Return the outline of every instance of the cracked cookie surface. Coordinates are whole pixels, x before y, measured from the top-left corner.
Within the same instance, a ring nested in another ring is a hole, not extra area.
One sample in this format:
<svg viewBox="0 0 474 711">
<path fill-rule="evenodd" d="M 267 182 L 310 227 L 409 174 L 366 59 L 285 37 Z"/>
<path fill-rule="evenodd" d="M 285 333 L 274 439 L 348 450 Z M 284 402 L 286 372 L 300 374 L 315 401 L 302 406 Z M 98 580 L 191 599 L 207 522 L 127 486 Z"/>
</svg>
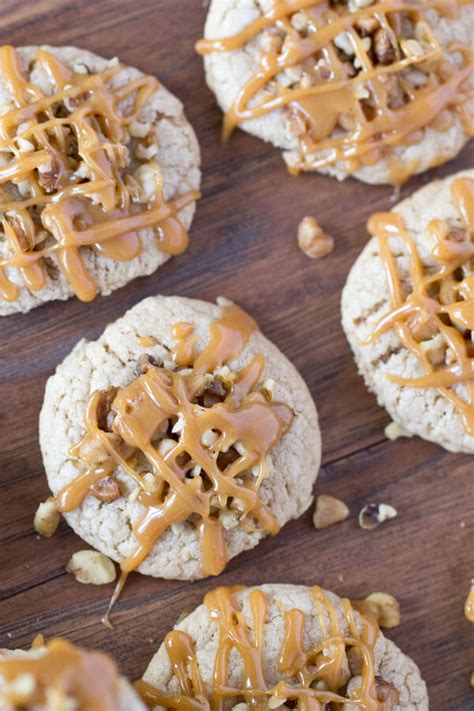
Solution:
<svg viewBox="0 0 474 711">
<path fill-rule="evenodd" d="M 393 329 L 386 330 L 374 341 L 366 343 L 366 339 L 370 339 L 379 321 L 391 311 L 389 282 L 376 237 L 372 237 L 351 269 L 342 294 L 342 324 L 353 351 L 358 368 L 368 387 L 376 396 L 380 405 L 386 408 L 392 419 L 406 431 L 439 444 L 450 451 L 474 453 L 474 437 L 466 428 L 459 410 L 436 387 L 405 387 L 389 379 L 386 374 L 406 379 L 419 378 L 425 375 L 426 371 L 414 353 L 404 346 Z M 457 231 L 467 235 L 466 245 L 472 245 L 472 238 L 466 230 L 453 203 L 452 186 L 455 181 L 466 178 L 473 181 L 474 171 L 470 170 L 430 183 L 396 206 L 390 214 L 401 216 L 407 232 L 416 248 L 426 273 L 435 273 L 439 266 L 432 253 L 436 243 L 432 225 L 446 224 L 454 236 Z M 410 294 L 410 261 L 406 245 L 397 237 L 390 243 L 404 294 Z M 437 356 L 439 348 L 443 349 L 441 362 L 433 361 L 436 368 L 443 367 L 447 352 L 444 343 L 439 343 L 439 334 L 421 332 L 417 337 L 427 353 Z M 455 392 L 467 402 L 466 381 L 455 386 Z M 468 261 L 465 267 L 467 280 L 470 269 Z M 466 349 L 471 347 L 466 340 Z M 424 326 L 430 326 L 427 319 Z"/>
<path fill-rule="evenodd" d="M 207 699 L 211 697 L 216 670 L 222 680 L 223 658 L 228 660 L 223 688 L 236 690 L 224 700 L 224 708 L 246 709 L 252 706 L 245 703 L 255 690 L 255 679 L 263 679 L 269 707 L 292 708 L 297 699 L 292 697 L 290 706 L 285 706 L 285 692 L 290 694 L 301 689 L 301 679 L 292 670 L 301 667 L 301 659 L 308 654 L 309 663 L 304 665 L 303 678 L 314 676 L 313 689 L 319 690 L 322 702 L 326 693 L 338 686 L 336 670 L 326 676 L 315 672 L 318 656 L 310 650 L 321 650 L 324 640 L 334 634 L 343 638 L 361 637 L 362 617 L 357 611 L 352 611 L 354 624 L 351 630 L 346 615 L 347 603 L 333 593 L 317 588 L 286 584 L 265 584 L 257 587 L 217 590 L 207 595 L 204 603 L 175 625 L 174 630 L 187 635 L 174 637 L 169 635 L 153 657 L 142 680 L 160 692 L 160 705 L 166 706 L 166 696 L 191 695 L 184 681 L 180 684 L 175 673 L 179 666 L 172 667 L 169 652 L 176 652 L 175 662 L 179 657 L 178 642 L 183 643 L 189 638 Z M 378 630 L 375 643 L 365 648 L 374 660 L 373 676 L 368 682 L 373 684 L 377 678 L 383 681 L 386 689 L 395 689 L 399 701 L 384 707 L 400 711 L 425 711 L 429 708 L 426 686 L 415 663 Z M 337 652 L 338 661 L 331 666 L 340 666 L 341 683 L 346 704 L 340 707 L 348 710 L 359 706 L 350 704 L 349 692 L 361 684 L 353 660 Z M 291 655 L 292 647 L 287 644 L 297 629 L 302 629 L 301 646 L 298 632 L 293 641 L 299 653 Z M 289 664 L 286 674 L 281 671 L 285 654 Z M 326 660 L 333 659 L 329 646 L 324 653 Z M 291 618 L 302 621 L 291 628 L 288 623 Z M 244 683 L 250 676 L 254 681 L 254 687 Z M 248 657 L 248 643 L 256 645 Z M 282 684 L 289 681 L 290 685 L 284 692 Z M 234 633 L 226 636 L 225 629 L 232 629 Z M 192 672 L 192 677 L 195 682 L 199 675 Z M 339 630 L 335 631 L 334 620 Z"/>
<path fill-rule="evenodd" d="M 291 171 L 318 170 L 342 180 L 350 175 L 370 184 L 401 183 L 410 175 L 422 172 L 457 155 L 469 138 L 468 121 L 461 118 L 455 110 L 449 118 L 444 110 L 436 121 L 418 125 L 410 138 L 398 145 L 391 146 L 390 141 L 380 155 L 367 155 L 367 160 L 351 166 L 351 161 L 356 151 L 347 151 L 348 160 L 331 161 L 318 167 L 319 157 L 325 155 L 323 148 L 318 154 L 318 144 L 328 144 L 327 154 L 336 147 L 326 139 L 345 140 L 350 146 L 354 120 L 345 98 L 326 91 L 331 79 L 337 84 L 346 81 L 345 75 L 330 78 L 331 67 L 342 58 L 343 69 L 354 60 L 354 28 L 357 32 L 358 53 L 367 53 L 368 61 L 363 70 L 367 72 L 367 81 L 358 81 L 355 97 L 369 120 L 368 126 L 363 118 L 358 131 L 365 131 L 373 118 L 370 81 L 372 72 L 387 71 L 386 92 L 379 87 L 374 105 L 377 110 L 387 100 L 387 116 L 395 115 L 408 94 L 415 94 L 428 80 L 424 74 L 427 64 L 416 58 L 410 72 L 402 68 L 401 84 L 406 88 L 400 89 L 393 80 L 401 72 L 387 65 L 400 59 L 406 64 L 410 52 L 404 56 L 401 42 L 419 44 L 411 30 L 407 35 L 400 34 L 395 56 L 388 57 L 373 29 L 367 29 L 367 15 L 373 2 L 329 3 L 330 9 L 339 4 L 342 13 L 362 13 L 365 26 L 350 27 L 351 35 L 346 31 L 334 38 L 332 44 L 325 41 L 316 54 L 298 65 L 292 58 L 287 67 L 249 97 L 245 107 L 249 112 L 263 101 L 276 102 L 285 91 L 306 92 L 311 85 L 327 82 L 323 87 L 324 93 L 314 97 L 324 108 L 320 115 L 315 108 L 312 121 L 322 136 L 313 142 L 305 140 L 308 132 L 303 126 L 305 110 L 295 112 L 299 96 L 288 106 L 279 106 L 261 114 L 239 119 L 238 124 L 242 129 L 280 148 Z M 302 37 L 301 52 L 304 57 L 308 23 L 305 14 L 314 11 L 314 16 L 310 21 L 315 27 L 321 22 L 317 6 L 302 2 L 288 6 L 301 12 L 286 13 L 278 22 L 250 37 L 242 47 L 237 41 L 231 51 L 212 51 L 212 47 L 203 50 L 207 82 L 223 111 L 230 115 L 258 73 L 264 74 L 268 67 L 258 64 L 263 56 L 269 63 L 275 43 L 280 54 L 276 72 L 292 51 L 288 41 L 299 31 Z M 209 41 L 237 37 L 275 7 L 282 8 L 285 2 L 275 3 L 270 0 L 213 0 L 210 5 L 205 25 L 204 38 Z M 447 47 L 461 44 L 468 49 L 471 45 L 470 32 L 474 15 L 474 6 L 462 4 L 456 17 L 445 16 L 435 8 L 428 8 L 423 15 L 437 44 L 447 54 Z M 334 101 L 336 119 L 338 105 L 342 106 L 332 131 L 323 129 L 327 120 L 330 127 L 334 118 L 326 106 Z M 468 88 L 462 101 L 468 112 L 472 114 L 473 104 Z M 391 12 L 390 4 L 376 3 L 377 13 Z M 408 4 L 407 17 L 420 6 Z M 391 131 L 398 131 L 398 116 L 391 126 Z M 367 143 L 379 143 L 375 133 Z M 282 50 L 277 44 L 286 36 Z M 453 63 L 464 62 L 458 56 Z M 321 67 L 328 72 L 321 75 Z M 393 40 L 393 27 L 389 32 Z M 350 77 L 355 75 L 352 67 Z M 308 108 L 309 117 L 313 110 Z"/>
<path fill-rule="evenodd" d="M 141 107 L 133 127 L 127 127 L 125 134 L 126 145 L 118 152 L 119 142 L 110 147 L 111 154 L 119 163 L 121 174 L 130 172 L 132 178 L 140 167 L 144 194 L 148 189 L 148 176 L 142 171 L 155 161 L 161 170 L 163 200 L 168 203 L 200 187 L 200 156 L 198 143 L 192 128 L 186 119 L 181 102 L 158 82 Z M 48 98 L 58 91 L 57 84 L 36 57 L 38 50 L 58 60 L 78 77 L 86 77 L 105 72 L 111 72 L 110 86 L 115 90 L 146 78 L 138 69 L 117 64 L 116 60 L 106 60 L 86 50 L 74 47 L 19 47 L 16 51 L 22 76 Z M 92 246 L 80 246 L 79 250 L 85 270 L 94 282 L 97 292 L 106 295 L 137 277 L 150 274 L 170 258 L 168 251 L 160 248 L 157 240 L 156 227 L 138 228 L 142 251 L 135 255 L 114 259 Z M 25 312 L 50 300 L 67 299 L 76 292 L 60 265 L 53 248 L 44 258 L 44 286 L 31 289 L 16 266 L 5 266 L 6 276 L 18 293 L 15 298 L 0 299 L 0 315 L 6 315 L 20 311 Z M 0 81 L 0 118 L 13 110 L 12 93 L 7 81 Z M 195 198 L 190 198 L 185 206 L 176 214 L 186 231 L 190 227 L 195 208 Z M 20 182 L 9 189 L 10 199 L 28 199 L 30 189 Z M 6 240 L 0 236 L 0 260 L 11 260 L 11 249 Z M 41 209 L 35 206 L 29 209 L 29 213 L 37 227 L 37 237 L 41 232 Z M 130 96 L 126 96 L 117 109 L 121 116 L 130 109 Z M 31 141 L 26 140 L 19 146 L 20 150 L 32 151 Z M 80 180 L 81 163 L 76 167 L 77 179 L 73 177 L 77 189 Z M 66 109 L 61 109 L 57 120 L 67 121 Z M 67 98 L 65 104 L 73 112 L 77 106 Z M 122 156 L 127 156 L 128 166 L 121 165 Z M 54 135 L 48 139 L 50 146 L 54 146 Z M 23 122 L 22 131 L 28 131 L 27 122 Z M 21 212 L 17 212 L 23 221 L 29 221 Z M 41 243 L 51 247 L 52 243 L 47 239 Z M 137 180 L 133 180 L 133 190 L 137 191 Z M 140 137 L 143 128 L 149 135 Z M 141 196 L 137 202 L 143 202 L 147 196 Z M 82 187 L 85 183 L 87 170 L 82 181 Z M 51 189 L 46 186 L 46 198 Z"/>
<path fill-rule="evenodd" d="M 182 298 L 157 296 L 145 299 L 108 327 L 96 342 L 81 341 L 58 368 L 55 374 L 48 382 L 40 418 L 40 442 L 49 485 L 55 495 L 76 478 L 83 468 L 70 454 L 70 449 L 84 437 L 86 407 L 93 392 L 125 387 L 137 378 L 137 363 L 145 354 L 160 362 L 169 362 L 174 344 L 173 327 L 176 323 L 192 323 L 199 351 L 207 344 L 209 325 L 224 313 L 224 308 L 201 301 Z M 241 354 L 226 364 L 231 373 L 240 370 L 261 354 L 266 359 L 260 381 L 273 380 L 274 399 L 288 405 L 295 413 L 290 428 L 269 453 L 269 474 L 261 483 L 259 497 L 281 528 L 288 521 L 301 515 L 311 505 L 313 484 L 319 468 L 321 447 L 316 409 L 306 386 L 297 371 L 272 343 L 258 331 L 252 333 Z M 78 535 L 99 550 L 119 562 L 131 555 L 137 543 L 131 529 L 143 516 L 144 508 L 136 498 L 136 482 L 119 467 L 116 477 L 123 495 L 108 504 L 89 494 L 77 509 L 65 514 L 65 518 Z M 137 570 L 143 573 L 164 578 L 191 579 L 202 577 L 202 560 L 198 531 L 189 521 L 167 528 Z M 256 545 L 264 535 L 264 531 L 234 526 L 226 529 L 224 535 L 229 559 Z"/>
</svg>

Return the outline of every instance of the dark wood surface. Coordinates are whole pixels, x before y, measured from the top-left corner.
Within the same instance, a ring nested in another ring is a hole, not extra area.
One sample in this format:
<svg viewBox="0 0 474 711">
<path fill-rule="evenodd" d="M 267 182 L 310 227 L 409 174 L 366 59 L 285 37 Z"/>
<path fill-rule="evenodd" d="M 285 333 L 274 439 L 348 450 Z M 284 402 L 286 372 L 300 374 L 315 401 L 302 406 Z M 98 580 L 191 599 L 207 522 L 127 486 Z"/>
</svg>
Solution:
<svg viewBox="0 0 474 711">
<path fill-rule="evenodd" d="M 339 324 L 339 294 L 349 268 L 367 238 L 364 224 L 372 211 L 390 209 L 392 192 L 389 187 L 369 187 L 351 179 L 342 184 L 319 175 L 289 176 L 277 150 L 238 131 L 224 148 L 217 143 L 221 115 L 204 83 L 201 61 L 192 50 L 201 33 L 206 9 L 199 0 L 77 0 L 2 0 L 0 7 L 0 42 L 20 45 L 43 43 L 81 46 L 155 74 L 183 101 L 201 144 L 203 164 L 202 192 L 187 254 L 169 261 L 159 272 L 87 305 L 76 300 L 52 303 L 30 313 L 2 319 L 0 329 L 0 647 L 27 647 L 34 634 L 65 635 L 79 643 L 113 652 L 125 674 L 138 678 L 165 634 L 182 612 L 192 610 L 215 584 L 276 582 L 317 583 L 355 599 L 377 589 L 393 593 L 402 603 L 402 625 L 389 634 L 419 665 L 428 683 L 432 710 L 460 711 L 473 706 L 468 677 L 474 668 L 472 629 L 463 616 L 463 605 L 473 571 L 473 458 L 450 454 L 418 439 L 388 442 L 382 431 L 389 418 L 364 388 Z M 325 453 L 316 491 L 338 496 L 349 504 L 352 516 L 342 524 L 318 533 L 312 526 L 310 512 L 272 538 L 231 562 L 223 576 L 194 583 L 170 582 L 132 575 L 112 618 L 116 628 L 110 632 L 99 623 L 112 588 L 79 585 L 64 569 L 70 554 L 85 546 L 63 522 L 54 538 L 40 541 L 31 527 L 36 506 L 48 493 L 38 445 L 37 422 L 46 380 L 80 337 L 96 338 L 107 324 L 144 297 L 158 292 L 210 299 L 222 294 L 237 301 L 256 317 L 262 329 L 299 368 L 314 395 L 320 415 Z M 335 252 L 321 261 L 311 261 L 296 248 L 296 226 L 305 214 L 313 214 L 335 238 Z M 398 518 L 370 533 L 357 528 L 357 511 L 368 501 L 387 501 L 399 510 Z M 403 197 L 430 179 L 467 167 L 472 154 L 467 147 L 456 160 L 404 186 Z"/>
</svg>

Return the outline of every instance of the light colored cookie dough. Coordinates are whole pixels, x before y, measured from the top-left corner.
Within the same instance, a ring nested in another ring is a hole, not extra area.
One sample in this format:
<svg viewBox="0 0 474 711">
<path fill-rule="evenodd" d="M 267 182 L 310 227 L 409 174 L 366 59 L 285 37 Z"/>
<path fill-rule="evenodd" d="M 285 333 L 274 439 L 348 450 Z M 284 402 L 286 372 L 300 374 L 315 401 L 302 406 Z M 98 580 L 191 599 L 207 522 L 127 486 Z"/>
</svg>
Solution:
<svg viewBox="0 0 474 711">
<path fill-rule="evenodd" d="M 367 386 L 376 396 L 379 404 L 386 408 L 392 419 L 405 431 L 436 443 L 451 451 L 474 453 L 474 437 L 467 433 L 460 414 L 453 404 L 434 388 L 403 387 L 387 379 L 386 372 L 404 378 L 414 378 L 422 376 L 425 372 L 417 357 L 401 344 L 399 339 L 392 329 L 382 334 L 376 341 L 366 345 L 361 345 L 372 333 L 379 320 L 391 310 L 389 289 L 385 268 L 380 258 L 379 248 L 376 238 L 371 238 L 352 267 L 342 294 L 342 324 L 353 351 L 358 368 Z M 430 183 L 396 206 L 393 211 L 401 216 L 425 266 L 433 267 L 436 263 L 431 254 L 433 243 L 427 231 L 428 223 L 434 219 L 446 220 L 453 229 L 463 226 L 454 207 L 451 196 L 451 185 L 454 179 L 464 176 L 474 178 L 474 171 L 470 170 Z M 397 237 L 391 243 L 391 252 L 395 250 L 397 269 L 402 278 L 402 283 L 408 292 L 408 263 L 407 252 Z M 463 384 L 456 386 L 459 393 L 463 393 Z"/>
<path fill-rule="evenodd" d="M 71 688 L 71 678 L 75 672 L 74 668 L 70 668 L 68 681 L 60 690 L 70 691 L 64 697 L 60 692 L 59 688 L 41 686 L 43 692 L 47 694 L 47 702 L 39 705 L 25 693 L 21 704 L 9 703 L 9 690 L 13 691 L 12 682 L 8 683 L 2 678 L 1 669 L 1 658 L 28 662 L 28 661 L 42 659 L 47 652 L 46 647 L 39 647 L 28 651 L 20 650 L 0 650 L 0 706 L 3 711 L 56 711 L 62 709 L 75 709 L 79 699 Z M 117 711 L 145 711 L 146 707 L 137 694 L 128 680 L 121 676 L 116 678 L 116 705 Z M 29 687 L 35 692 L 38 683 L 42 684 L 41 679 L 37 679 L 25 670 L 22 678 L 17 677 L 13 682 L 15 690 L 19 691 L 23 688 L 26 693 Z M 93 653 L 86 653 L 86 657 L 89 656 L 90 662 L 94 662 Z M 91 707 L 80 705 L 81 711 L 87 711 Z M 85 684 L 91 684 L 90 680 L 84 680 Z"/>
<path fill-rule="evenodd" d="M 265 681 L 269 689 L 277 685 L 279 681 L 289 680 L 279 670 L 279 662 L 285 635 L 284 613 L 297 608 L 305 614 L 304 631 L 304 650 L 308 651 L 320 645 L 327 635 L 322 628 L 321 620 L 314 602 L 311 587 L 282 584 L 266 584 L 236 592 L 235 596 L 252 636 L 255 628 L 252 620 L 249 596 L 254 589 L 264 592 L 268 604 L 263 631 L 263 667 Z M 374 651 L 375 661 L 375 674 L 394 686 L 399 695 L 399 700 L 393 711 L 426 711 L 428 707 L 428 698 L 425 684 L 415 663 L 379 632 Z M 173 628 L 187 633 L 194 643 L 196 657 L 202 679 L 208 692 L 212 689 L 214 666 L 219 643 L 218 624 L 209 615 L 206 605 L 202 604 Z M 163 643 L 151 661 L 143 677 L 144 681 L 154 686 L 163 694 L 172 695 L 179 693 L 179 685 L 171 667 L 167 651 Z M 234 649 L 229 656 L 228 685 L 241 689 L 243 667 L 241 657 Z M 348 627 L 343 612 L 342 601 L 336 594 L 324 591 L 334 608 L 340 628 L 341 634 L 348 634 Z M 231 708 L 245 699 L 241 698 L 230 698 L 226 708 Z M 360 631 L 360 615 L 355 611 L 356 628 Z M 349 711 L 359 707 L 348 703 L 345 707 Z M 325 624 L 329 626 L 330 622 L 326 612 L 324 616 Z M 355 676 L 349 683 L 349 687 L 356 685 Z"/>
<path fill-rule="evenodd" d="M 96 342 L 80 341 L 47 383 L 44 402 L 40 417 L 40 440 L 46 473 L 51 491 L 55 494 L 79 475 L 78 463 L 72 460 L 68 450 L 84 436 L 85 408 L 91 394 L 97 390 L 105 390 L 113 386 L 124 387 L 136 377 L 137 362 L 140 355 L 149 354 L 160 360 L 170 360 L 170 350 L 175 342 L 172 337 L 172 326 L 178 322 L 195 323 L 199 351 L 207 341 L 209 324 L 223 313 L 223 307 L 201 301 L 182 298 L 157 296 L 145 299 L 108 327 Z M 316 409 L 306 386 L 297 371 L 278 349 L 259 332 L 254 332 L 240 355 L 228 364 L 232 371 L 248 363 L 260 352 L 265 356 L 265 364 L 262 381 L 270 378 L 275 382 L 273 399 L 288 404 L 296 412 L 290 429 L 269 453 L 271 475 L 262 482 L 260 498 L 270 509 L 281 527 L 307 510 L 312 500 L 312 489 L 320 463 L 321 445 Z M 64 516 L 76 533 L 93 546 L 117 561 L 121 561 L 137 547 L 130 528 L 143 516 L 144 508 L 130 496 L 136 484 L 119 469 L 118 478 L 125 495 L 106 505 L 89 494 L 78 509 Z M 202 577 L 200 544 L 195 526 L 187 522 L 167 530 L 157 542 L 138 570 L 144 574 L 173 579 L 192 579 Z M 238 526 L 225 531 L 228 559 L 247 549 L 254 547 L 265 534 Z M 156 346 L 140 346 L 139 338 L 155 338 Z"/>
<path fill-rule="evenodd" d="M 397 146 L 372 165 L 364 165 L 349 174 L 369 184 L 397 183 L 413 174 L 421 173 L 454 157 L 466 143 L 469 137 L 458 114 L 454 111 L 450 127 L 423 127 L 423 137 L 412 144 Z M 229 111 L 242 88 L 257 73 L 261 52 L 262 32 L 241 48 L 228 52 L 212 52 L 204 56 L 207 83 L 215 95 L 219 105 L 224 112 Z M 283 151 L 283 157 L 290 168 L 297 166 L 303 170 L 311 170 L 311 158 L 304 166 L 305 160 L 301 142 L 293 130 L 288 110 L 279 108 L 263 115 L 242 121 L 239 125 L 243 130 L 271 143 Z M 236 35 L 271 8 L 273 0 L 211 0 L 204 31 L 204 38 L 211 40 L 225 38 Z M 462 43 L 468 47 L 472 44 L 471 31 L 474 21 L 474 6 L 467 4 L 461 6 L 456 17 L 441 16 L 436 9 L 428 9 L 425 15 L 434 34 L 442 47 L 446 48 L 452 43 Z M 320 172 L 327 173 L 341 180 L 349 175 L 346 166 L 340 161 L 321 168 Z M 298 65 L 285 70 L 288 76 L 281 79 L 284 87 L 298 81 Z M 365 8 L 370 2 L 348 2 L 351 12 Z M 339 124 L 330 136 L 343 136 L 343 130 Z M 260 93 L 249 103 L 250 108 L 262 100 Z M 423 78 L 416 68 L 412 79 L 415 83 Z M 322 94 L 320 100 L 324 102 L 330 101 L 331 94 Z M 341 40 L 338 44 L 339 48 L 348 45 Z M 470 111 L 474 111 L 472 99 L 469 103 Z M 299 28 L 299 23 L 295 21 L 294 26 Z"/>
<path fill-rule="evenodd" d="M 155 137 L 158 147 L 156 158 L 163 178 L 163 197 L 168 202 L 191 190 L 198 190 L 200 182 L 200 151 L 194 131 L 186 119 L 181 102 L 161 84 L 141 109 L 138 119 L 141 128 L 151 125 L 151 132 Z M 148 228 L 139 231 L 143 247 L 139 255 L 125 262 L 107 258 L 88 246 L 79 248 L 87 269 L 98 284 L 98 293 L 106 295 L 137 277 L 151 274 L 170 258 L 169 254 L 156 248 L 156 230 Z M 25 312 L 48 301 L 69 298 L 74 294 L 72 287 L 58 267 L 54 256 L 47 258 L 47 275 L 45 287 L 38 291 L 27 288 L 16 268 L 6 267 L 7 274 L 21 289 L 19 298 L 11 302 L 0 299 L 0 316 L 20 311 Z M 41 46 L 67 66 L 81 73 L 97 73 L 116 65 L 117 60 L 106 60 L 87 50 L 74 47 L 59 47 Z M 46 95 L 54 93 L 55 85 L 35 60 L 35 52 L 41 47 L 25 47 L 17 49 L 24 75 Z M 115 87 L 144 76 L 138 69 L 122 65 L 121 69 L 112 79 L 111 86 Z M 7 86 L 0 81 L 0 116 L 12 109 L 11 97 Z M 177 214 L 186 230 L 190 227 L 195 209 L 194 200 Z M 140 140 L 136 137 L 129 141 L 131 173 L 135 170 L 139 163 L 136 152 Z M 4 238 L 0 234 L 0 259 L 6 256 Z M 127 111 L 127 102 L 123 102 L 123 110 Z"/>
</svg>

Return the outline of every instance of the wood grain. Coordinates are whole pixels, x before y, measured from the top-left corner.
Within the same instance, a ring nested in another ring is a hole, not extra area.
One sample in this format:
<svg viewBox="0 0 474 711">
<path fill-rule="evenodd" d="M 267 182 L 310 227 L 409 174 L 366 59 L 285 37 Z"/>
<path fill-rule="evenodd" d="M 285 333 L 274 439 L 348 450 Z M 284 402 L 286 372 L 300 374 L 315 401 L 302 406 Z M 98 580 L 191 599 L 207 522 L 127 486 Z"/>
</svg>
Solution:
<svg viewBox="0 0 474 711">
<path fill-rule="evenodd" d="M 367 186 L 350 179 L 342 184 L 321 176 L 289 177 L 277 150 L 238 131 L 225 148 L 218 144 L 220 115 L 204 83 L 201 61 L 193 52 L 193 42 L 200 36 L 205 14 L 201 2 L 185 0 L 85 0 L 70 3 L 57 0 L 3 0 L 0 6 L 0 42 L 15 44 L 76 44 L 106 56 L 119 55 L 124 62 L 156 75 L 185 102 L 187 114 L 198 134 L 203 154 L 203 192 L 186 254 L 169 262 L 156 274 L 88 305 L 75 301 L 49 304 L 28 314 L 2 319 L 0 329 L 0 647 L 28 646 L 33 634 L 65 635 L 82 644 L 113 652 L 125 674 L 139 676 L 169 627 L 183 611 L 190 611 L 217 582 L 213 579 L 194 583 L 168 582 L 132 575 L 114 616 L 115 631 L 106 630 L 99 622 L 111 590 L 78 585 L 65 571 L 65 561 L 83 545 L 64 523 L 52 540 L 40 540 L 31 529 L 37 503 L 48 495 L 37 439 L 37 420 L 46 379 L 80 337 L 96 338 L 106 325 L 143 297 L 160 292 L 210 299 L 222 293 L 242 304 L 302 372 L 318 404 L 324 443 L 324 463 L 316 490 L 342 497 L 353 515 L 342 525 L 316 533 L 308 514 L 231 563 L 218 584 L 283 581 L 322 585 L 355 598 L 379 589 L 394 593 L 402 603 L 403 624 L 389 635 L 417 661 L 429 686 L 432 709 L 459 711 L 469 708 L 469 675 L 474 666 L 472 630 L 461 612 L 474 567 L 472 551 L 473 507 L 472 458 L 450 454 L 417 439 L 388 443 L 382 429 L 388 420 L 358 376 L 338 319 L 340 292 L 349 267 L 367 239 L 365 224 L 370 212 L 390 208 L 391 189 Z M 335 252 L 317 263 L 308 259 L 296 248 L 296 225 L 304 214 L 314 214 L 336 241 Z M 390 502 L 399 510 L 398 518 L 370 534 L 357 528 L 357 511 L 370 500 Z M 404 186 L 403 197 L 425 182 L 467 166 L 472 155 L 467 147 L 457 160 Z"/>
</svg>

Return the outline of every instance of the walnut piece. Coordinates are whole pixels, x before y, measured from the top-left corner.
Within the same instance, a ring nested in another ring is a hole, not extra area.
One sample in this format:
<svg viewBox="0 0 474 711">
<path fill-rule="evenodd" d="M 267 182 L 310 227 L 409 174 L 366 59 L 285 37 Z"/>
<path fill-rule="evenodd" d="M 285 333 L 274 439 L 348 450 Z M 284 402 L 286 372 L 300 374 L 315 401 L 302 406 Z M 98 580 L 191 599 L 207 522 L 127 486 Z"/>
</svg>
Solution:
<svg viewBox="0 0 474 711">
<path fill-rule="evenodd" d="M 317 497 L 315 511 L 313 517 L 313 523 L 316 529 L 323 529 L 345 520 L 349 514 L 349 510 L 346 504 L 342 501 L 334 497 L 327 495 L 321 495 Z"/>
<path fill-rule="evenodd" d="M 414 436 L 413 434 L 408 431 L 401 425 L 398 422 L 392 421 L 385 427 L 384 432 L 385 436 L 390 440 L 394 441 L 402 437 L 406 438 L 410 438 Z"/>
<path fill-rule="evenodd" d="M 386 628 L 390 628 L 398 626 L 400 623 L 400 606 L 396 598 L 389 594 L 381 592 L 374 592 L 367 597 L 366 600 L 377 608 L 377 620 L 379 625 Z"/>
<path fill-rule="evenodd" d="M 94 550 L 82 550 L 73 554 L 66 567 L 67 572 L 72 573 L 78 582 L 85 584 L 101 585 L 110 583 L 114 581 L 116 577 L 116 571 L 113 563 L 106 555 Z"/>
<path fill-rule="evenodd" d="M 306 216 L 299 223 L 297 234 L 298 244 L 301 250 L 309 257 L 313 259 L 320 258 L 328 254 L 333 250 L 334 244 L 333 238 L 325 233 L 319 225 L 314 217 Z"/>
<path fill-rule="evenodd" d="M 410 315 L 407 320 L 407 324 L 414 339 L 418 342 L 428 340 L 435 336 L 438 330 L 437 322 L 434 317 L 424 312 L 418 312 L 418 313 Z"/>
<path fill-rule="evenodd" d="M 390 65 L 396 58 L 396 51 L 391 38 L 387 30 L 381 28 L 377 30 L 374 36 L 374 49 L 378 62 L 383 65 Z"/>
<path fill-rule="evenodd" d="M 93 496 L 104 503 L 110 503 L 120 498 L 121 494 L 119 486 L 116 480 L 112 477 L 108 476 L 101 479 L 90 488 L 90 491 Z"/>
<path fill-rule="evenodd" d="M 56 531 L 60 521 L 60 514 L 57 509 L 55 501 L 53 497 L 49 497 L 45 502 L 40 503 L 34 517 L 34 528 L 39 534 L 45 537 L 51 537 Z"/>
<path fill-rule="evenodd" d="M 375 528 L 385 521 L 396 517 L 398 512 L 394 507 L 383 503 L 379 504 L 375 503 L 369 503 L 363 507 L 359 514 L 359 523 L 360 527 L 366 530 L 371 530 Z"/>
</svg>

